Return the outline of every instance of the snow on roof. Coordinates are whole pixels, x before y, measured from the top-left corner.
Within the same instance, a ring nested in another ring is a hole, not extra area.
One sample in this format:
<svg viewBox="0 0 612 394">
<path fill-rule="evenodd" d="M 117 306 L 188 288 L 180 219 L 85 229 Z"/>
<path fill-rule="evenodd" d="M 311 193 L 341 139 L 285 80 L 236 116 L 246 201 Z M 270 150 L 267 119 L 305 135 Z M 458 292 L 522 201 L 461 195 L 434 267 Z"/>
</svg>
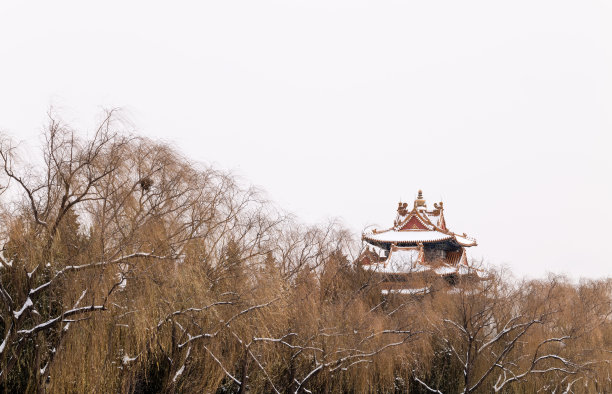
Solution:
<svg viewBox="0 0 612 394">
<path fill-rule="evenodd" d="M 455 235 L 455 238 L 460 245 L 465 246 L 473 246 L 477 245 L 477 243 L 475 239 L 467 237 L 468 236 Z"/>
<path fill-rule="evenodd" d="M 440 217 L 438 216 L 440 215 L 433 215 L 433 213 L 427 213 L 426 215 L 430 222 L 436 226 L 438 226 L 438 222 Z"/>
<path fill-rule="evenodd" d="M 387 230 L 369 232 L 363 234 L 363 240 L 382 243 L 428 243 L 439 242 L 453 239 L 460 245 L 466 247 L 478 245 L 476 240 L 465 235 L 457 235 L 448 229 L 443 214 L 443 206 L 442 202 L 434 204 L 434 210 L 428 210 L 421 191 L 419 191 L 418 199 L 415 200 L 414 207 L 409 211 L 407 203 L 400 202 L 398 207 L 397 214 L 393 227 Z M 414 223 L 408 228 L 403 228 L 415 218 L 424 225 L 422 226 Z"/>
<path fill-rule="evenodd" d="M 444 240 L 453 239 L 452 235 L 447 234 L 437 231 L 429 231 L 425 230 L 413 231 L 402 231 L 388 230 L 388 231 L 373 233 L 367 233 L 363 234 L 364 239 L 372 241 L 385 242 L 393 243 L 393 242 L 416 243 L 438 242 Z"/>
<path fill-rule="evenodd" d="M 457 268 L 446 264 L 443 265 L 438 267 L 434 269 L 435 274 L 444 275 L 452 274 L 457 272 Z"/>
<path fill-rule="evenodd" d="M 428 268 L 420 264 L 421 251 L 416 248 L 394 248 L 391 252 L 386 262 L 387 267 L 393 270 L 393 272 L 410 272 L 427 270 Z"/>
<path fill-rule="evenodd" d="M 391 250 L 390 254 L 385 262 L 364 266 L 365 269 L 371 270 L 384 273 L 407 273 L 424 272 L 432 269 L 428 266 L 422 264 L 422 251 L 417 248 L 400 248 L 396 247 Z"/>
</svg>

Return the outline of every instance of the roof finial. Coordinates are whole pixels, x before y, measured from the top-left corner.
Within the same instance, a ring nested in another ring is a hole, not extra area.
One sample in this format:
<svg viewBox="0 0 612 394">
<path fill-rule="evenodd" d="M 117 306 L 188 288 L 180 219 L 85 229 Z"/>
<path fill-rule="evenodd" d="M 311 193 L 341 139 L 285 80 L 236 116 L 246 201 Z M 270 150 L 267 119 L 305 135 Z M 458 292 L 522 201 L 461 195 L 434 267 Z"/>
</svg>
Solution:
<svg viewBox="0 0 612 394">
<path fill-rule="evenodd" d="M 414 204 L 415 208 L 420 207 L 424 207 L 422 208 L 426 209 L 426 203 L 423 197 L 422 190 L 418 190 L 418 196 Z"/>
</svg>

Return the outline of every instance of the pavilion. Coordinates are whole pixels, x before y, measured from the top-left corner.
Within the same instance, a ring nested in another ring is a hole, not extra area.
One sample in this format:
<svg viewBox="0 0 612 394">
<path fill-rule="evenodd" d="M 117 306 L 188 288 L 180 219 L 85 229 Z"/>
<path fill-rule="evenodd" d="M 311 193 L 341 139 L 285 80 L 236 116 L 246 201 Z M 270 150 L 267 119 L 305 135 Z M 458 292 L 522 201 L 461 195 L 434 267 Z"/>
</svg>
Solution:
<svg viewBox="0 0 612 394">
<path fill-rule="evenodd" d="M 429 211 L 421 190 L 420 190 L 411 210 L 406 202 L 400 202 L 397 211 L 397 215 L 392 227 L 382 230 L 375 229 L 362 233 L 362 239 L 369 245 L 357 260 L 364 269 L 371 271 L 379 277 L 383 294 L 398 292 L 411 294 L 428 292 L 432 283 L 442 280 L 447 284 L 454 285 L 461 279 L 476 279 L 481 277 L 480 271 L 469 265 L 465 249 L 477 245 L 476 240 L 464 233 L 460 234 L 451 231 L 446 225 L 443 202 L 434 203 L 434 209 Z"/>
</svg>

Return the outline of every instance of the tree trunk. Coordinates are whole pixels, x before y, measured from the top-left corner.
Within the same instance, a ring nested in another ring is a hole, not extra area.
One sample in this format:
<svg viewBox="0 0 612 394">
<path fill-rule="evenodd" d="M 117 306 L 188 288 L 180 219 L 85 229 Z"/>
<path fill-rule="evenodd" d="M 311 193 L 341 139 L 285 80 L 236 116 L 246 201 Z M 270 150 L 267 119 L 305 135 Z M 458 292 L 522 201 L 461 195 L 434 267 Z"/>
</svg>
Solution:
<svg viewBox="0 0 612 394">
<path fill-rule="evenodd" d="M 241 382 L 238 394 L 243 394 L 246 392 L 246 388 L 248 381 L 248 377 L 249 355 L 249 346 L 245 346 L 245 351 L 244 358 L 242 362 L 241 375 L 240 382 Z"/>
</svg>

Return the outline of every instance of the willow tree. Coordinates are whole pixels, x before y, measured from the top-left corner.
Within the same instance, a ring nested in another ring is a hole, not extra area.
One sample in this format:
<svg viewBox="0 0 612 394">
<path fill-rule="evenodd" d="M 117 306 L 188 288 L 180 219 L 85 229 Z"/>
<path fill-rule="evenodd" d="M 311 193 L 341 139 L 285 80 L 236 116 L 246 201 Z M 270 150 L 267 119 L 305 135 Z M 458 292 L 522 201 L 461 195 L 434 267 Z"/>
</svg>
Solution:
<svg viewBox="0 0 612 394">
<path fill-rule="evenodd" d="M 60 349 L 65 333 L 94 314 L 110 308 L 114 293 L 124 288 L 135 270 L 141 265 L 169 264 L 180 259 L 187 244 L 204 231 L 202 227 L 215 213 L 215 205 L 221 197 L 201 186 L 214 178 L 214 173 L 197 171 L 174 152 L 163 145 L 122 133 L 114 111 L 109 111 L 89 139 L 85 139 L 52 117 L 44 134 L 43 163 L 39 166 L 24 163 L 17 154 L 12 142 L 5 137 L 0 147 L 0 164 L 4 177 L 2 206 L 4 247 L 0 256 L 0 283 L 1 309 L 0 379 L 5 388 L 23 389 L 39 387 L 48 377 L 49 369 Z"/>
</svg>

